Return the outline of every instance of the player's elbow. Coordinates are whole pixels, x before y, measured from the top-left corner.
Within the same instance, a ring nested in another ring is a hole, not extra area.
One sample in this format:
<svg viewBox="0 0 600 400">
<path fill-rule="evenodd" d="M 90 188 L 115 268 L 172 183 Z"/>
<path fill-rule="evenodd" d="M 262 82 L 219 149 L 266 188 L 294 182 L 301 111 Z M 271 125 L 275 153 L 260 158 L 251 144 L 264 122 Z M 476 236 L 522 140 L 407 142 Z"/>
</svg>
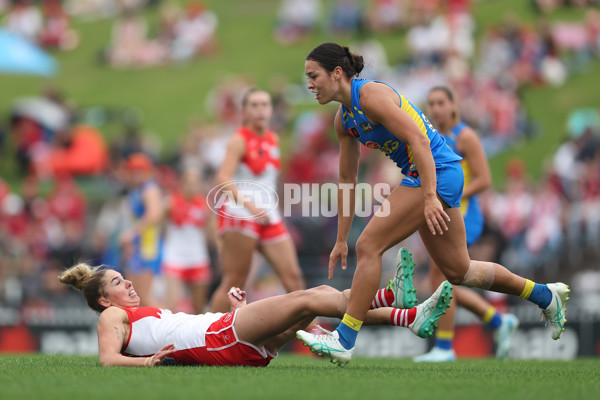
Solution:
<svg viewBox="0 0 600 400">
<path fill-rule="evenodd" d="M 487 174 L 482 180 L 481 192 L 488 189 L 491 188 L 492 182 L 490 174 Z"/>
<path fill-rule="evenodd" d="M 424 135 L 419 133 L 420 134 L 415 134 L 411 139 L 409 144 L 413 151 L 416 149 L 421 149 L 431 151 L 430 143 L 428 138 Z"/>
<path fill-rule="evenodd" d="M 102 366 L 112 366 L 114 365 L 111 361 L 110 357 L 108 357 L 105 355 L 100 354 L 99 357 L 99 361 Z"/>
<path fill-rule="evenodd" d="M 489 170 L 487 173 L 483 173 L 480 175 L 476 175 L 475 179 L 477 183 L 477 193 L 480 193 L 490 188 L 492 184 L 491 173 L 490 175 Z"/>
</svg>

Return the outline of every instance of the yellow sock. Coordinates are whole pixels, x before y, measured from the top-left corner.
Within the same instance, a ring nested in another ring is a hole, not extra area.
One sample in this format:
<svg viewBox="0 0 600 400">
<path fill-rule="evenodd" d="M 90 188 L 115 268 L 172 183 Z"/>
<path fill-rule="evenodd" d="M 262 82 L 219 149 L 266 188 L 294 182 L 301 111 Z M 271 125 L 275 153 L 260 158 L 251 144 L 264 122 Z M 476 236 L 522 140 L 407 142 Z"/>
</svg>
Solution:
<svg viewBox="0 0 600 400">
<path fill-rule="evenodd" d="M 454 335 L 454 331 L 448 330 L 439 330 L 439 328 L 436 332 L 436 339 L 449 340 L 453 340 Z"/>
<path fill-rule="evenodd" d="M 356 331 L 359 331 L 364 321 L 360 321 L 354 318 L 347 314 L 344 314 L 342 321 L 343 324 Z"/>
<path fill-rule="evenodd" d="M 535 284 L 534 282 L 528 279 L 526 279 L 525 287 L 520 295 L 520 297 L 524 299 L 528 299 L 531 294 Z"/>
<path fill-rule="evenodd" d="M 490 306 L 484 315 L 482 321 L 483 323 L 488 324 L 496 313 L 496 310 L 494 306 Z"/>
</svg>

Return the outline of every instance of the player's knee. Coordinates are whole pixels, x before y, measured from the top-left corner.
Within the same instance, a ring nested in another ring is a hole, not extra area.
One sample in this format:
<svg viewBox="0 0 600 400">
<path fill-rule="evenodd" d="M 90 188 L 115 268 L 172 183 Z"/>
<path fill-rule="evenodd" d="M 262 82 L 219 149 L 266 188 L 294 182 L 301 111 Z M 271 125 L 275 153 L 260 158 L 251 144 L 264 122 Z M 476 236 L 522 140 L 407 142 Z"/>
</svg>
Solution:
<svg viewBox="0 0 600 400">
<path fill-rule="evenodd" d="M 373 240 L 372 240 L 365 235 L 361 235 L 358 239 L 356 243 L 356 253 L 358 258 L 368 257 L 380 254 L 380 246 Z"/>
<path fill-rule="evenodd" d="M 246 276 L 243 276 L 235 274 L 230 274 L 228 275 L 223 277 L 222 281 L 221 286 L 225 287 L 228 291 L 230 287 L 239 287 L 241 288 L 245 286 L 246 280 Z"/>
<path fill-rule="evenodd" d="M 328 285 L 320 285 L 309 290 L 312 290 L 322 292 L 339 292 L 338 290 Z"/>
<path fill-rule="evenodd" d="M 446 279 L 453 285 L 461 285 L 464 279 L 464 275 L 462 274 L 448 274 L 447 276 L 446 274 Z"/>
<path fill-rule="evenodd" d="M 489 289 L 493 284 L 495 277 L 495 268 L 494 263 L 477 261 L 471 261 L 469 266 L 464 276 L 463 280 L 460 284 L 467 287 L 472 287 L 484 289 Z"/>
<path fill-rule="evenodd" d="M 466 266 L 460 266 L 458 265 L 444 269 L 443 273 L 445 277 L 451 284 L 456 285 L 460 285 L 464 282 L 465 275 L 468 269 L 468 265 Z"/>
</svg>

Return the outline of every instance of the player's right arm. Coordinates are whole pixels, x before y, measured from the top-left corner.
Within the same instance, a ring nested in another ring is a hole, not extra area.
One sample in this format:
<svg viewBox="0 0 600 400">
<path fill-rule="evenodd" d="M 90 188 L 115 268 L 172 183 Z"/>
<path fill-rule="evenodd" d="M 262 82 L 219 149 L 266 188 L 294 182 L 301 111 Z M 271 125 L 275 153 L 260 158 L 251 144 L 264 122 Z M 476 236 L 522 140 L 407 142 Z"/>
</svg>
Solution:
<svg viewBox="0 0 600 400">
<path fill-rule="evenodd" d="M 120 353 L 122 348 L 126 342 L 125 332 L 125 323 L 128 323 L 127 315 L 125 311 L 117 307 L 109 307 L 101 313 L 97 328 L 99 349 L 99 357 L 101 365 L 106 366 L 154 366 L 158 364 L 168 355 L 175 352 L 173 344 L 170 344 L 164 347 L 151 357 L 129 357 L 125 356 Z"/>
<path fill-rule="evenodd" d="M 346 270 L 347 265 L 347 256 L 348 252 L 347 239 L 353 220 L 355 209 L 355 188 L 358 178 L 358 172 L 360 153 L 360 143 L 344 129 L 341 118 L 342 111 L 340 106 L 334 120 L 334 127 L 338 140 L 340 149 L 338 191 L 338 230 L 336 243 L 330 255 L 329 266 L 329 279 L 331 279 L 338 260 L 340 258 L 342 269 Z"/>
</svg>

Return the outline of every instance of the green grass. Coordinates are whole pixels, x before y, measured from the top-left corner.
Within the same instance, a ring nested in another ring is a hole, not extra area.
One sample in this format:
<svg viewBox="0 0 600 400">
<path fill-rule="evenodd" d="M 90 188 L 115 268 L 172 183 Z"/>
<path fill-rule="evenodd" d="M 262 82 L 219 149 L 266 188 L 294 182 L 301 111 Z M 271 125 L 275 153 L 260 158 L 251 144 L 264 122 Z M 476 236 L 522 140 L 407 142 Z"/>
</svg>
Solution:
<svg viewBox="0 0 600 400">
<path fill-rule="evenodd" d="M 310 357 L 283 355 L 264 369 L 205 367 L 115 368 L 101 368 L 96 357 L 25 355 L 0 357 L 0 392 L 3 399 L 92 399 L 131 398 L 147 400 L 165 398 L 182 399 L 362 399 L 507 399 L 596 399 L 600 388 L 600 359 L 585 359 L 573 361 L 523 361 L 463 360 L 448 364 L 417 364 L 401 359 L 357 359 L 342 369 L 322 360 Z"/>
</svg>

